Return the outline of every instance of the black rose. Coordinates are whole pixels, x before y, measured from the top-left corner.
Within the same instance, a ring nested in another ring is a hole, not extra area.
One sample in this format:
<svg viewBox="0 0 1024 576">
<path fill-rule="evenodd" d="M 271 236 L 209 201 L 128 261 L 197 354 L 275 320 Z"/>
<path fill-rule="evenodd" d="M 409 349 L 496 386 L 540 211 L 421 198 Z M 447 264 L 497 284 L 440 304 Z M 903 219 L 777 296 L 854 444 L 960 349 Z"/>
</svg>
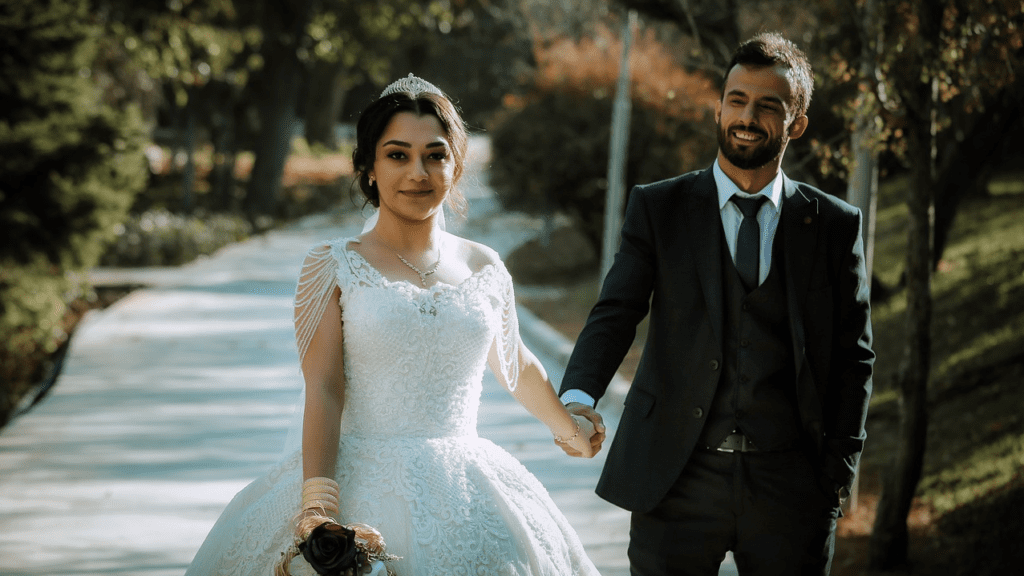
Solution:
<svg viewBox="0 0 1024 576">
<path fill-rule="evenodd" d="M 351 569 L 357 569 L 359 565 L 360 555 L 355 543 L 355 531 L 333 522 L 326 522 L 313 530 L 305 542 L 301 543 L 298 547 L 303 556 L 319 575 L 326 576 L 335 576 Z"/>
</svg>

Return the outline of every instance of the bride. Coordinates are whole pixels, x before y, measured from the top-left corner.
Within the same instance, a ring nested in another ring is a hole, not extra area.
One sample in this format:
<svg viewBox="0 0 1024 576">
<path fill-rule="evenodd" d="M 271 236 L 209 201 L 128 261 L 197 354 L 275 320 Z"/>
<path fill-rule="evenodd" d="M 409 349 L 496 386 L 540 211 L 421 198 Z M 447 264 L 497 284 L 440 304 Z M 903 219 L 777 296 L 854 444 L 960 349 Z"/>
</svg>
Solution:
<svg viewBox="0 0 1024 576">
<path fill-rule="evenodd" d="M 605 432 L 584 418 L 571 416 L 559 401 L 540 362 L 520 341 L 511 279 L 496 252 L 443 230 L 443 203 L 459 211 L 465 203 L 454 187 L 462 174 L 467 144 L 466 128 L 454 105 L 437 87 L 411 75 L 390 85 L 359 117 L 354 162 L 363 194 L 378 210 L 375 224 L 358 237 L 332 240 L 311 249 L 303 264 L 295 299 L 296 338 L 305 386 L 302 447 L 234 497 L 198 552 L 186 575 L 268 575 L 296 539 L 296 520 L 325 513 L 342 524 L 361 523 L 378 529 L 386 543 L 387 567 L 399 576 L 482 575 L 597 575 L 578 538 L 539 481 L 508 453 L 477 434 L 476 427 L 485 363 L 514 397 L 551 430 L 556 441 L 589 458 L 599 449 Z M 292 574 L 313 573 L 300 555 L 291 562 Z"/>
</svg>

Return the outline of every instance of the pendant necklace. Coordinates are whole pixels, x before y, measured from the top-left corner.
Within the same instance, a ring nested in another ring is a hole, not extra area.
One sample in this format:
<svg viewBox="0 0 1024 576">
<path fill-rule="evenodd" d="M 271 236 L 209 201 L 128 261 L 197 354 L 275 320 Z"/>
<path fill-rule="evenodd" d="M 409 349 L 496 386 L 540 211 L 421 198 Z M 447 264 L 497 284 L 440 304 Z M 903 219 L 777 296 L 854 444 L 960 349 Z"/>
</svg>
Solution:
<svg viewBox="0 0 1024 576">
<path fill-rule="evenodd" d="M 422 286 L 425 288 L 427 287 L 426 281 L 426 277 L 435 273 L 438 268 L 441 261 L 441 251 L 439 248 L 437 261 L 426 271 L 422 271 L 417 267 L 404 258 L 401 254 L 396 251 L 393 251 L 399 260 L 412 270 L 419 275 Z"/>
</svg>

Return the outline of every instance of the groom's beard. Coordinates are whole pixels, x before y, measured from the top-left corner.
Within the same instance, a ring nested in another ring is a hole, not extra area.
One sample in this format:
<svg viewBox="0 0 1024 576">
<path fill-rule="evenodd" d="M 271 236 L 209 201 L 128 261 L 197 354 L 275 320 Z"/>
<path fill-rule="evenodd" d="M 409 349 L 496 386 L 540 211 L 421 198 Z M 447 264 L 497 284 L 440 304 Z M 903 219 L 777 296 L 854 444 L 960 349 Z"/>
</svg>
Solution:
<svg viewBox="0 0 1024 576">
<path fill-rule="evenodd" d="M 766 138 L 761 143 L 741 148 L 733 144 L 728 135 L 729 128 L 719 126 L 717 134 L 720 149 L 727 160 L 738 168 L 746 170 L 759 168 L 768 164 L 778 158 L 786 143 L 786 136 L 781 134 L 774 138 L 769 138 L 766 132 L 759 128 L 754 126 L 745 127 L 744 130 L 762 135 Z"/>
</svg>

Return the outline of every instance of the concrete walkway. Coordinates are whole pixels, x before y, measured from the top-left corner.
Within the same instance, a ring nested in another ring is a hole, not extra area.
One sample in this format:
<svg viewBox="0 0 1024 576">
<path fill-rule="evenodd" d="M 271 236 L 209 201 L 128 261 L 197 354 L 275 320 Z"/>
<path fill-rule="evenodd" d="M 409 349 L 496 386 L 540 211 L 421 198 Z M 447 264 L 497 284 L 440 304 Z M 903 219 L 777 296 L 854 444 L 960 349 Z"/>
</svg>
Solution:
<svg viewBox="0 0 1024 576">
<path fill-rule="evenodd" d="M 279 459 L 301 380 L 294 351 L 291 302 L 298 270 L 306 250 L 320 239 L 357 234 L 362 224 L 359 215 L 319 215 L 222 250 L 212 257 L 179 268 L 96 272 L 95 280 L 102 283 L 139 282 L 148 285 L 105 310 L 89 314 L 75 335 L 62 375 L 46 399 L 0 432 L 0 574 L 8 576 L 107 575 L 180 576 L 229 498 Z M 513 453 L 544 483 L 579 534 L 604 576 L 627 575 L 628 514 L 599 499 L 593 492 L 604 459 L 570 459 L 554 446 L 547 431 L 487 374 L 479 432 Z M 473 218 L 449 227 L 455 232 L 490 245 L 504 255 L 539 232 L 540 221 L 500 212 L 479 174 L 464 185 Z M 559 383 L 569 343 L 520 306 L 523 338 Z M 601 406 L 613 434 L 623 389 L 619 386 Z"/>
</svg>

